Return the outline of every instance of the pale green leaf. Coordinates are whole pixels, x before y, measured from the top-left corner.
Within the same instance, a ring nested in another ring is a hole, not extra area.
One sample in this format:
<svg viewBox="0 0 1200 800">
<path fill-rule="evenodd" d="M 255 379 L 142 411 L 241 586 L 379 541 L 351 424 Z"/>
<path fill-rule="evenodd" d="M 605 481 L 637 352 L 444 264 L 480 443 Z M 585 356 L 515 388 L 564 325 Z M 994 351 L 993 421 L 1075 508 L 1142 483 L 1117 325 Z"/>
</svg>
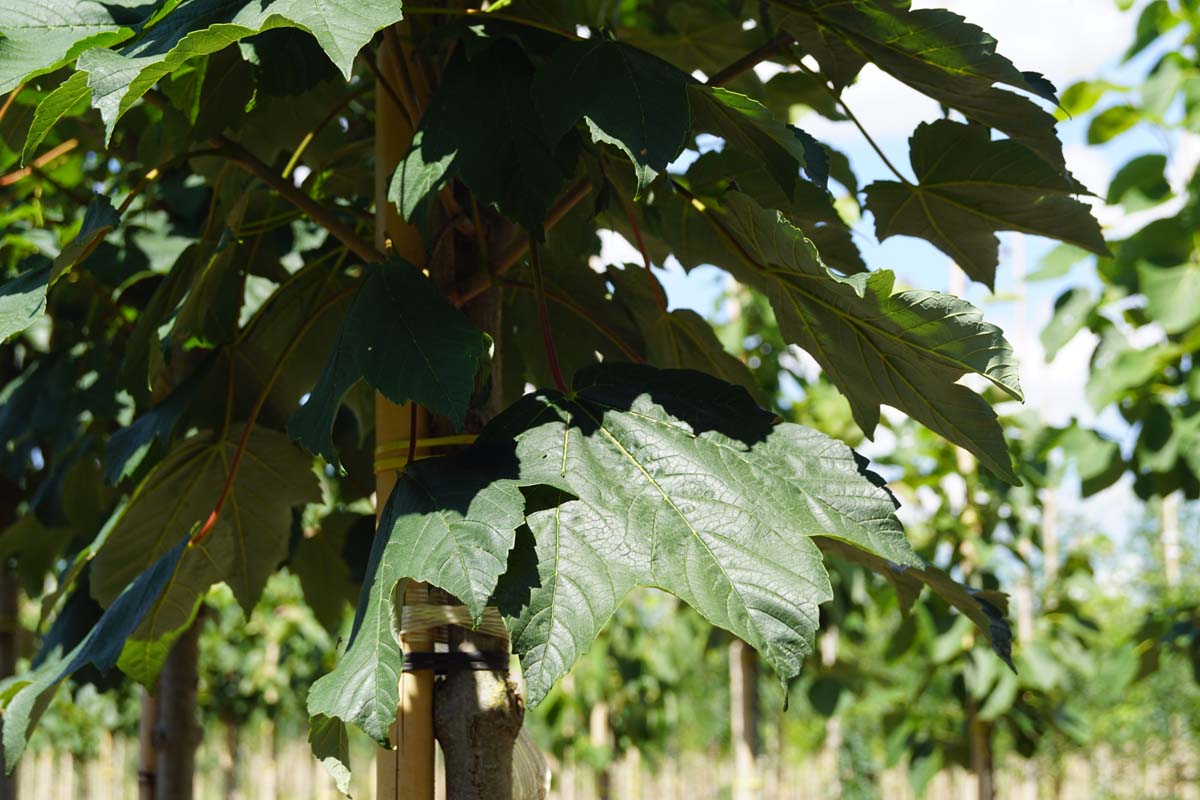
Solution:
<svg viewBox="0 0 1200 800">
<path fill-rule="evenodd" d="M 87 75 L 81 72 L 76 72 L 46 97 L 38 105 L 22 150 L 21 163 L 26 164 L 31 160 L 38 147 L 55 124 L 90 96 L 90 89 L 87 84 Z"/>
<path fill-rule="evenodd" d="M 46 301 L 46 292 L 52 268 L 48 263 L 43 266 L 28 269 L 0 285 L 0 344 L 24 330 L 40 317 Z"/>
<path fill-rule="evenodd" d="M 48 0 L 7 0 L 0 8 L 0 94 L 5 94 L 29 78 L 52 71 L 58 65 L 71 60 L 88 48 L 112 46 L 133 35 L 131 28 L 141 21 L 146 5 L 143 0 L 111 0 L 105 3 L 94 0 L 78 0 L 71 2 Z"/>
<path fill-rule="evenodd" d="M 406 579 L 425 580 L 453 594 L 479 619 L 505 565 L 523 514 L 523 499 L 514 479 L 517 464 L 494 457 L 484 448 L 477 447 L 457 458 L 419 461 L 404 469 L 382 513 L 349 645 L 333 671 L 313 684 L 307 707 L 312 715 L 322 714 L 356 724 L 377 741 L 386 743 L 388 727 L 395 718 L 403 656 L 393 633 Z"/>
<path fill-rule="evenodd" d="M 1142 261 L 1137 267 L 1139 288 L 1147 299 L 1147 310 L 1154 321 L 1158 322 L 1168 334 L 1183 334 L 1200 322 L 1200 264 L 1191 262 L 1171 267 L 1161 267 Z"/>
<path fill-rule="evenodd" d="M 502 610 L 510 615 L 514 649 L 521 654 L 530 703 L 537 702 L 587 648 L 626 593 L 636 586 L 657 587 L 680 597 L 712 622 L 754 645 L 784 681 L 797 674 L 817 626 L 817 606 L 833 596 L 813 536 L 828 535 L 906 564 L 919 565 L 895 520 L 891 498 L 863 475 L 855 455 L 842 444 L 801 426 L 774 423 L 773 415 L 758 408 L 744 391 L 699 373 L 622 365 L 599 365 L 578 375 L 570 398 L 551 391 L 528 396 L 490 425 L 483 440 L 515 438 L 522 481 L 535 481 L 549 487 L 531 496 L 528 523 L 533 539 L 512 556 L 527 568 L 508 571 L 500 594 Z"/>
</svg>

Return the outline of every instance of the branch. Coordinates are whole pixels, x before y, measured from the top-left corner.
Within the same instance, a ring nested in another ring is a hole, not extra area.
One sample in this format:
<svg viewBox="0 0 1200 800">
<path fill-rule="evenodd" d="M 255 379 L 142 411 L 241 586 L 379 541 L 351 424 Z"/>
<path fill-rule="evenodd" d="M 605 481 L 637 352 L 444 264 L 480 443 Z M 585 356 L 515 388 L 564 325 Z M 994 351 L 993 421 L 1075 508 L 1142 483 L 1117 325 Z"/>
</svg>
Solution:
<svg viewBox="0 0 1200 800">
<path fill-rule="evenodd" d="M 552 378 L 557 389 L 566 395 L 569 391 L 559 364 L 548 315 L 545 290 L 538 243 L 531 241 L 530 248 L 530 257 L 534 281 L 534 287 L 539 321 L 547 362 Z"/>
<path fill-rule="evenodd" d="M 528 236 L 518 236 L 498 253 L 490 272 L 479 271 L 470 276 L 465 285 L 451 291 L 450 300 L 457 307 L 461 307 L 493 287 L 494 279 L 501 276 L 519 262 L 528 250 L 530 242 Z M 544 227 L 548 230 L 556 224 L 581 200 L 592 190 L 590 181 L 584 178 L 569 188 L 549 210 Z"/>
<path fill-rule="evenodd" d="M 40 169 L 61 156 L 75 149 L 79 144 L 78 139 L 72 138 L 61 143 L 37 158 L 29 165 L 0 177 L 0 187 L 5 187 L 16 183 L 32 174 L 35 170 Z"/>
<path fill-rule="evenodd" d="M 706 84 L 710 86 L 722 86 L 750 70 L 783 47 L 792 43 L 793 37 L 785 33 L 781 32 L 759 47 L 736 60 L 710 77 Z"/>
<path fill-rule="evenodd" d="M 634 363 L 645 363 L 645 359 L 615 331 L 601 320 L 591 315 L 588 310 L 569 296 L 546 288 L 544 292 L 547 298 L 569 310 L 588 322 L 610 341 L 627 359 Z M 501 278 L 501 284 L 506 287 L 532 292 L 536 290 L 533 285 L 522 281 L 508 278 Z"/>
<path fill-rule="evenodd" d="M 338 219 L 331 210 L 322 206 L 288 180 L 282 177 L 241 145 L 222 134 L 215 139 L 232 161 L 278 192 L 284 199 L 318 223 L 363 261 L 368 263 L 381 260 L 384 256 L 371 243 L 359 236 L 355 229 Z"/>
</svg>

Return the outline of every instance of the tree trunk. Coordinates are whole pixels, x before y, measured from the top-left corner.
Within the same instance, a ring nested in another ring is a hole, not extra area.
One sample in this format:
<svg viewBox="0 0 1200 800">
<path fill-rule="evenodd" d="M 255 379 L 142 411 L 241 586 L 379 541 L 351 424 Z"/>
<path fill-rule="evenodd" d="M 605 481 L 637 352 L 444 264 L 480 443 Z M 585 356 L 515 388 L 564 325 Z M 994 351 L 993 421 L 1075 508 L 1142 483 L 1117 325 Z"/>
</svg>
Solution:
<svg viewBox="0 0 1200 800">
<path fill-rule="evenodd" d="M 968 699 L 968 738 L 971 768 L 976 778 L 978 790 L 977 795 L 978 800 L 995 800 L 995 791 L 993 753 L 990 727 L 986 721 L 979 719 L 977 705 L 974 699 Z"/>
<path fill-rule="evenodd" d="M 139 800 L 156 800 L 157 766 L 156 745 L 158 718 L 158 687 L 152 692 L 143 687 L 142 692 L 141 716 L 139 724 L 138 791 Z"/>
<path fill-rule="evenodd" d="M 594 750 L 604 752 L 604 759 L 603 766 L 596 768 L 594 779 L 597 800 L 610 800 L 611 794 L 612 734 L 609 717 L 609 709 L 607 703 L 602 700 L 592 706 L 589 716 L 589 741 Z"/>
<path fill-rule="evenodd" d="M 228 800 L 233 800 L 237 794 L 239 758 L 240 754 L 240 732 L 237 724 L 232 717 L 226 717 L 223 721 L 225 744 L 225 759 L 223 782 L 223 796 Z"/>
<path fill-rule="evenodd" d="M 755 800 L 760 796 L 757 764 L 760 748 L 759 731 L 758 676 L 758 660 L 755 650 L 740 639 L 736 639 L 730 644 L 728 656 L 729 661 L 731 738 L 734 758 L 734 779 L 733 800 Z"/>
<path fill-rule="evenodd" d="M 202 732 L 197 718 L 198 640 L 204 614 L 202 609 L 193 623 L 172 647 L 160 676 L 158 686 L 158 717 L 155 740 L 156 759 L 155 796 L 158 800 L 192 800 L 194 792 L 195 756 L 202 737 Z"/>
</svg>

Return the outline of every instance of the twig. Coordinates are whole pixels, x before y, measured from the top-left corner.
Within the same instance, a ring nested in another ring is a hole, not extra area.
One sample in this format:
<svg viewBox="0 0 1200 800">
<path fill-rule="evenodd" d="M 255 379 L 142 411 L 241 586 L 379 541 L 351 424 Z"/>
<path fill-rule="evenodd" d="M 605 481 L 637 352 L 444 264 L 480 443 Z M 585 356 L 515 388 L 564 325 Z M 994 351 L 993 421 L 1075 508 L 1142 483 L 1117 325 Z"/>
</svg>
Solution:
<svg viewBox="0 0 1200 800">
<path fill-rule="evenodd" d="M 9 93 L 0 109 L 0 120 L 1 122 L 13 104 L 16 98 L 24 89 L 26 85 L 25 83 L 21 83 Z"/>
<path fill-rule="evenodd" d="M 867 142 L 897 179 L 909 186 L 915 185 L 896 168 L 848 106 L 843 98 L 829 86 L 824 77 L 802 63 L 801 59 L 793 59 L 800 70 L 815 78 L 823 90 L 841 107 L 847 118 L 851 121 L 864 137 Z"/>
<path fill-rule="evenodd" d="M 622 199 L 621 204 L 632 229 L 637 247 L 642 256 L 645 270 L 653 298 L 660 309 L 665 312 L 669 306 L 663 289 L 653 274 L 651 262 L 640 228 L 632 208 Z"/>
<path fill-rule="evenodd" d="M 549 319 L 541 265 L 539 245 L 534 240 L 530 240 L 530 259 L 534 282 L 539 321 L 548 366 L 555 385 L 560 392 L 567 393 L 568 389 L 559 365 Z"/>
<path fill-rule="evenodd" d="M 61 143 L 37 158 L 29 165 L 0 177 L 0 187 L 8 186 L 18 182 L 31 175 L 34 171 L 43 167 L 63 155 L 75 149 L 79 144 L 78 139 L 72 138 Z"/>
<path fill-rule="evenodd" d="M 711 86 L 720 86 L 738 77 L 748 71 L 783 47 L 794 41 L 793 37 L 785 33 L 781 32 L 759 47 L 751 51 L 717 72 L 708 79 L 707 84 Z"/>
<path fill-rule="evenodd" d="M 220 135 L 215 140 L 233 161 L 273 189 L 288 202 L 320 224 L 359 258 L 368 263 L 380 260 L 384 257 L 371 243 L 360 237 L 354 229 L 336 217 L 332 211 L 322 206 L 239 144 L 226 136 Z"/>
<path fill-rule="evenodd" d="M 519 236 L 498 253 L 491 271 L 480 271 L 472 274 L 465 285 L 452 292 L 450 298 L 455 307 L 461 307 L 493 287 L 493 278 L 501 276 L 521 260 L 529 249 L 530 239 L 526 236 Z M 546 229 L 553 227 L 581 200 L 592 190 L 590 182 L 585 178 L 576 183 L 565 192 L 548 212 L 545 224 Z"/>
</svg>

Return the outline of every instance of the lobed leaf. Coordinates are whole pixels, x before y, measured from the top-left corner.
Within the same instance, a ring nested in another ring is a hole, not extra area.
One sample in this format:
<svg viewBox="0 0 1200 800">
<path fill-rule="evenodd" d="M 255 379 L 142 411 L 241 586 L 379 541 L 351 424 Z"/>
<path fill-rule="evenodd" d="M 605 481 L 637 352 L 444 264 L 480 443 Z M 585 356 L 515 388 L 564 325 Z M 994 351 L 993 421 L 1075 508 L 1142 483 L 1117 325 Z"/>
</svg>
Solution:
<svg viewBox="0 0 1200 800">
<path fill-rule="evenodd" d="M 411 400 L 449 418 L 455 425 L 463 425 L 473 387 L 478 362 L 487 350 L 487 337 L 468 322 L 415 266 L 397 257 L 370 266 L 337 332 L 332 351 L 306 403 L 293 414 L 287 432 L 309 450 L 323 456 L 332 464 L 339 463 L 330 432 L 343 397 L 360 378 L 399 405 Z"/>
<path fill-rule="evenodd" d="M 1012 230 L 1057 239 L 1100 255 L 1109 254 L 1102 233 L 1088 206 L 1071 197 L 1082 190 L 1070 175 L 1061 173 L 1012 140 L 992 140 L 985 127 L 943 120 L 919 125 L 910 140 L 910 157 L 918 184 L 879 181 L 866 186 L 867 207 L 875 216 L 877 236 L 882 240 L 899 233 L 926 239 L 950 256 L 969 276 L 993 288 L 1000 243 L 994 232 Z"/>
</svg>

